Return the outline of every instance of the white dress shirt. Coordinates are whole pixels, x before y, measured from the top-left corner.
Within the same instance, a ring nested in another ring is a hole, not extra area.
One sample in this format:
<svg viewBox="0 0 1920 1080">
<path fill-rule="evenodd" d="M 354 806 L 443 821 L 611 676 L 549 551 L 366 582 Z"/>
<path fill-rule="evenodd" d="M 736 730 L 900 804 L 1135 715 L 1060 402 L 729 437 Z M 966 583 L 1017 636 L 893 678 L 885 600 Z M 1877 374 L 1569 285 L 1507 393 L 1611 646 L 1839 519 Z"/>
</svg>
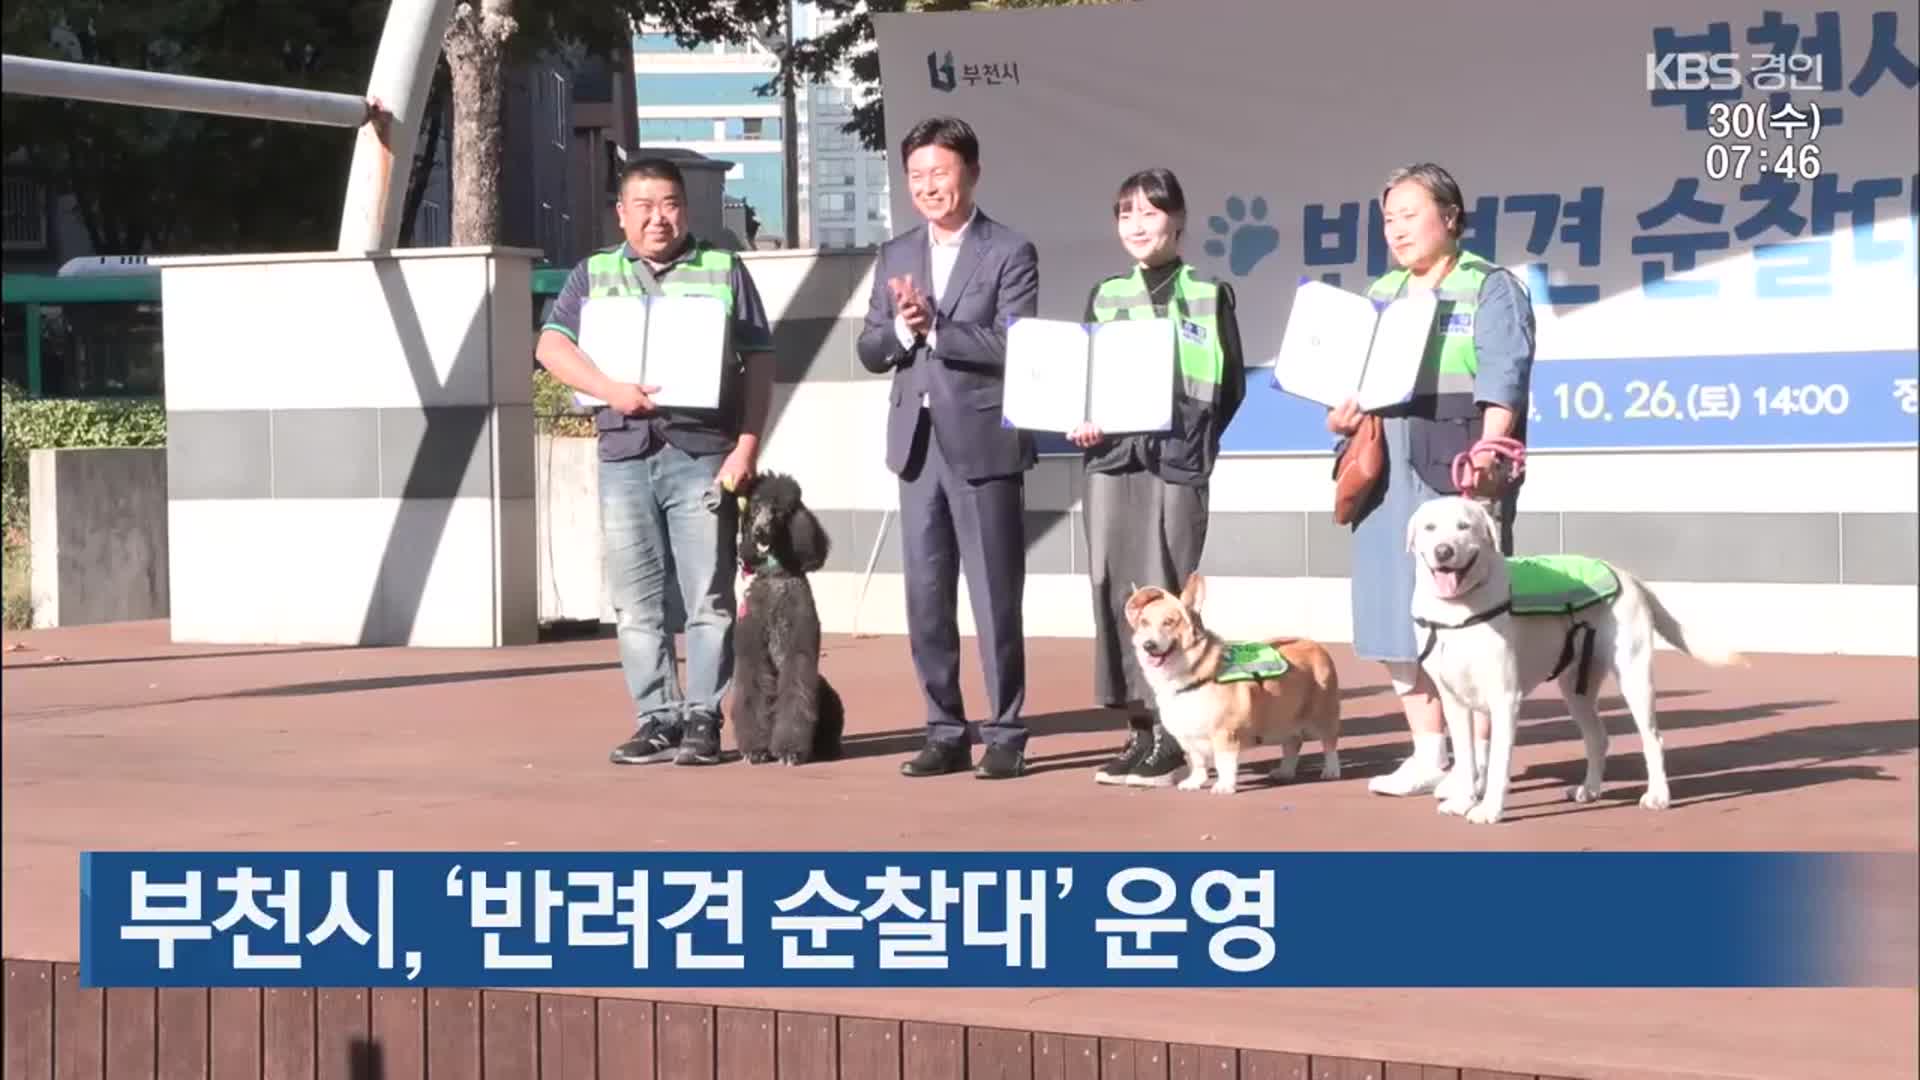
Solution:
<svg viewBox="0 0 1920 1080">
<path fill-rule="evenodd" d="M 927 298 L 930 304 L 937 305 L 945 291 L 968 229 L 978 215 L 977 205 L 971 211 L 965 223 L 945 240 L 936 239 L 934 227 L 929 223 L 927 230 L 932 280 L 930 293 Z M 896 315 L 895 324 L 897 337 L 903 348 L 912 348 L 914 336 L 901 315 Z M 926 339 L 929 350 L 936 346 L 937 329 L 930 325 Z M 923 408 L 929 403 L 924 393 L 922 399 Z"/>
</svg>

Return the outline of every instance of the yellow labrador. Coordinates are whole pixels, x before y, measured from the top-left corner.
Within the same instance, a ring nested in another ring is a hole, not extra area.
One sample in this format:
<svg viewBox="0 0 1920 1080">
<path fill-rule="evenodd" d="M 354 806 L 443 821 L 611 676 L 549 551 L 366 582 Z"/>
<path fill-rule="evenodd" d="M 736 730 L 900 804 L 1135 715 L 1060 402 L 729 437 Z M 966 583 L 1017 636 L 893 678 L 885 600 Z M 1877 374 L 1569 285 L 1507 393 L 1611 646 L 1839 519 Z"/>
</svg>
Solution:
<svg viewBox="0 0 1920 1080">
<path fill-rule="evenodd" d="M 1664 810 L 1671 799 L 1655 710 L 1652 664 L 1656 635 L 1697 659 L 1718 666 L 1744 664 L 1743 657 L 1690 642 L 1681 625 L 1642 581 L 1616 566 L 1580 556 L 1547 556 L 1510 562 L 1499 551 L 1495 521 L 1478 500 L 1447 496 L 1424 503 L 1409 521 L 1406 546 L 1415 556 L 1415 596 L 1410 610 L 1422 648 L 1421 663 L 1440 694 L 1453 753 L 1453 769 L 1435 792 L 1440 812 L 1480 824 L 1499 822 L 1504 812 L 1520 702 L 1530 690 L 1555 679 L 1586 745 L 1586 779 L 1567 793 L 1575 802 L 1588 802 L 1601 795 L 1608 739 L 1597 712 L 1598 685 L 1610 671 L 1636 722 L 1649 779 L 1640 806 Z M 1477 761 L 1471 743 L 1473 717 L 1481 712 L 1490 715 L 1490 743 L 1484 763 Z"/>
</svg>

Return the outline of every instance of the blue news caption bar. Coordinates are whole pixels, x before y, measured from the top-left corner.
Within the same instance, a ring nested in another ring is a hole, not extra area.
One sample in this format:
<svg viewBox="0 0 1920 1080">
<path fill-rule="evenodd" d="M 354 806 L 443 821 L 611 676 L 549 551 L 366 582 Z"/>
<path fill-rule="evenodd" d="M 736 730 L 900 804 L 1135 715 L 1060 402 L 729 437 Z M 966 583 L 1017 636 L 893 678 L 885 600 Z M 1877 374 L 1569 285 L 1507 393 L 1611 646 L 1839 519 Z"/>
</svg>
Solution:
<svg viewBox="0 0 1920 1080">
<path fill-rule="evenodd" d="M 1872 944 L 1853 940 L 1858 857 L 1820 854 L 1166 853 L 119 853 L 82 856 L 82 979 L 84 986 L 996 986 L 1727 987 L 1855 985 Z M 1447 930 L 1418 951 L 1404 949 L 1403 905 L 1409 883 L 1446 911 Z"/>
</svg>

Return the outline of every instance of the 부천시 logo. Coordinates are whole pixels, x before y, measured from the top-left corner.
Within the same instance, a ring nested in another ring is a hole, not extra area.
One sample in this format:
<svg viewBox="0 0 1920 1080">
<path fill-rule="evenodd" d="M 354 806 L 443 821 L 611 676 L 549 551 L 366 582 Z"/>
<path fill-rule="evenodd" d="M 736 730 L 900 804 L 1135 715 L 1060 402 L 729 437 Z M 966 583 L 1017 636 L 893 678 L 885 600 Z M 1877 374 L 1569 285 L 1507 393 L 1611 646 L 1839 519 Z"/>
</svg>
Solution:
<svg viewBox="0 0 1920 1080">
<path fill-rule="evenodd" d="M 950 50 L 943 54 L 937 51 L 928 53 L 926 59 L 930 83 L 933 89 L 943 92 L 952 92 L 957 84 L 953 55 Z"/>
</svg>

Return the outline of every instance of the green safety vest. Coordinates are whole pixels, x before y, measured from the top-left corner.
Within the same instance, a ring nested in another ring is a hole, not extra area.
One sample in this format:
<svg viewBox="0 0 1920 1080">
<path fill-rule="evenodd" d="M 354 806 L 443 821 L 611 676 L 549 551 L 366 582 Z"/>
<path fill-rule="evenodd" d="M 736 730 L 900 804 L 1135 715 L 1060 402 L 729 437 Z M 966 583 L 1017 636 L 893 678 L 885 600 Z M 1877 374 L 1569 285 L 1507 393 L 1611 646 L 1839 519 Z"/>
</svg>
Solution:
<svg viewBox="0 0 1920 1080">
<path fill-rule="evenodd" d="M 619 460 L 641 453 L 655 439 L 666 440 L 692 452 L 720 452 L 732 446 L 738 408 L 730 400 L 735 380 L 743 369 L 735 356 L 725 370 L 730 382 L 723 388 L 719 412 L 664 410 L 646 418 L 627 418 L 601 406 L 595 413 L 608 423 L 598 424 L 604 460 Z M 731 314 L 735 298 L 731 282 L 736 255 L 695 241 L 693 250 L 658 279 L 662 293 L 671 296 L 710 296 L 718 299 Z M 595 253 L 587 258 L 588 297 L 645 296 L 645 289 L 623 243 Z"/>
<path fill-rule="evenodd" d="M 1427 637 L 1417 656 L 1422 663 L 1439 642 L 1439 631 L 1480 624 L 1508 613 L 1515 617 L 1570 615 L 1614 598 L 1621 588 L 1617 574 L 1606 563 L 1588 556 L 1570 554 L 1506 557 L 1510 585 L 1508 601 L 1454 624 L 1436 623 L 1415 615 L 1413 622 L 1427 631 Z M 1576 619 L 1569 625 L 1559 658 L 1546 681 L 1554 680 L 1570 669 L 1576 673 L 1575 693 L 1585 694 L 1589 686 L 1595 630 L 1585 619 Z"/>
<path fill-rule="evenodd" d="M 1487 277 L 1500 267 L 1462 249 L 1456 263 L 1435 290 L 1437 304 L 1436 325 L 1439 331 L 1431 338 L 1423 362 L 1423 377 L 1429 373 L 1434 375 L 1433 394 L 1442 398 L 1464 395 L 1471 402 L 1478 364 L 1474 341 L 1474 318 L 1479 292 Z M 1381 303 L 1396 299 L 1411 273 L 1402 267 L 1380 277 L 1367 289 L 1369 298 Z"/>
<path fill-rule="evenodd" d="M 1275 646 L 1262 642 L 1244 642 L 1226 644 L 1226 655 L 1215 681 L 1221 683 L 1256 681 L 1281 677 L 1291 668 L 1288 662 Z"/>
<path fill-rule="evenodd" d="M 1225 355 L 1218 330 L 1219 285 L 1195 277 L 1190 266 L 1184 264 L 1175 272 L 1173 303 L 1169 303 L 1169 315 L 1175 319 L 1177 352 L 1182 394 L 1191 399 L 1209 403 L 1218 402 L 1225 368 Z M 1141 270 L 1137 266 L 1130 274 L 1108 278 L 1102 282 L 1093 300 L 1093 315 L 1096 323 L 1120 319 L 1151 319 L 1157 317 Z"/>
<path fill-rule="evenodd" d="M 732 312 L 734 298 L 731 282 L 735 256 L 731 252 L 696 243 L 695 251 L 684 261 L 660 279 L 661 290 L 668 296 L 711 296 L 717 298 Z M 624 243 L 590 256 L 587 262 L 588 298 L 645 295 L 645 290 L 626 253 Z"/>
<path fill-rule="evenodd" d="M 1514 615 L 1541 615 L 1570 614 L 1613 598 L 1620 589 L 1618 577 L 1604 561 L 1571 553 L 1506 558 L 1510 578 L 1512 611 Z"/>
</svg>

